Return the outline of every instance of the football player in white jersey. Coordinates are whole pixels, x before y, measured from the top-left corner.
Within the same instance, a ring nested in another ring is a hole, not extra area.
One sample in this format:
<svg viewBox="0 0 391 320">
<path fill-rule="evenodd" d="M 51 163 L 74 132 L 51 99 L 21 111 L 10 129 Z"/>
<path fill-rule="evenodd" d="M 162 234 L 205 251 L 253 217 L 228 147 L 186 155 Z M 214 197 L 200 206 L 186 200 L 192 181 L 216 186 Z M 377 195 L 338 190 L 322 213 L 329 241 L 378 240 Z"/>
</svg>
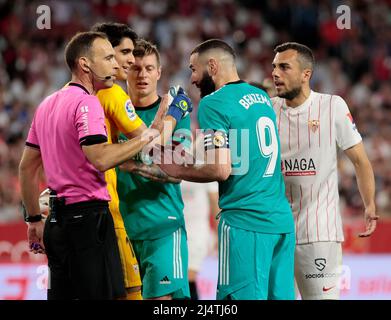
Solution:
<svg viewBox="0 0 391 320">
<path fill-rule="evenodd" d="M 375 187 L 373 170 L 363 146 L 362 139 L 355 125 L 346 103 L 340 96 L 318 93 L 311 90 L 309 82 L 314 69 L 314 57 L 312 51 L 306 46 L 289 41 L 276 47 L 272 74 L 277 95 L 272 101 L 277 117 L 277 122 L 281 143 L 281 156 L 287 197 L 291 205 L 295 218 L 296 238 L 295 267 L 295 277 L 302 299 L 338 299 L 340 290 L 339 279 L 342 268 L 342 253 L 341 244 L 344 240 L 339 204 L 337 165 L 337 147 L 343 150 L 354 166 L 359 191 L 365 208 L 364 213 L 366 230 L 358 236 L 369 237 L 376 228 Z"/>
</svg>

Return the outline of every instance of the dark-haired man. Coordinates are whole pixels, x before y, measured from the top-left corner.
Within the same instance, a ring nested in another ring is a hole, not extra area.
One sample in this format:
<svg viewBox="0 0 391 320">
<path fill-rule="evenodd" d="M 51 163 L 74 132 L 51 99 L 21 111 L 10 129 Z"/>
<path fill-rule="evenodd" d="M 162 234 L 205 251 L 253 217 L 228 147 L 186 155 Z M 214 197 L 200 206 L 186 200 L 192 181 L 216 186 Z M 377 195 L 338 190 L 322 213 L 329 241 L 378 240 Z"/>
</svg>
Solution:
<svg viewBox="0 0 391 320">
<path fill-rule="evenodd" d="M 145 124 L 138 116 L 129 97 L 123 89 L 115 82 L 112 87 L 98 91 L 97 96 L 104 110 L 105 116 L 105 120 L 109 143 L 117 143 L 119 134 L 121 131 L 130 138 L 140 135 L 146 128 Z M 132 245 L 127 236 L 122 217 L 119 208 L 119 203 L 117 191 L 117 180 L 115 168 L 105 171 L 105 177 L 108 189 L 111 199 L 109 203 L 109 208 L 113 218 L 116 235 L 123 269 L 125 286 L 127 291 L 127 300 L 138 300 L 142 299 L 141 292 L 141 282 L 138 263 L 133 250 Z M 115 58 L 119 66 L 116 76 L 117 81 L 126 81 L 127 75 L 134 60 L 133 54 L 134 44 L 137 38 L 137 34 L 127 25 L 116 23 L 101 23 L 93 26 L 92 30 L 105 33 L 113 47 L 115 52 Z"/>
<path fill-rule="evenodd" d="M 124 134 L 129 140 L 140 135 L 147 129 L 145 124 L 137 114 L 131 100 L 128 95 L 118 84 L 114 84 L 112 87 L 98 91 L 97 95 L 104 109 L 106 126 L 108 133 L 108 143 L 117 143 L 120 133 Z M 120 253 L 123 268 L 125 284 L 128 293 L 126 299 L 133 300 L 141 299 L 141 282 L 138 264 L 130 241 L 127 236 L 123 220 L 120 212 L 118 195 L 117 190 L 117 178 L 115 169 L 109 169 L 105 174 L 109 192 L 111 197 L 109 204 L 110 211 L 113 217 Z M 115 51 L 115 58 L 119 64 L 119 68 L 116 75 L 116 79 L 120 81 L 126 81 L 130 69 L 134 63 L 133 49 L 138 35 L 127 25 L 118 23 L 108 22 L 106 23 L 100 23 L 93 26 L 92 30 L 106 34 Z M 177 121 L 171 114 L 175 105 L 171 105 L 167 115 L 162 119 L 165 114 L 167 104 L 167 100 L 163 97 L 162 102 L 150 124 L 153 127 L 159 127 L 161 122 L 168 121 L 172 124 L 171 127 L 174 128 Z M 153 175 L 157 171 L 161 171 L 159 167 L 155 166 L 154 168 L 147 168 L 149 174 Z M 141 165 L 136 167 L 141 170 L 140 166 L 145 166 Z"/>
<path fill-rule="evenodd" d="M 285 189 L 280 166 L 280 149 L 275 116 L 270 100 L 265 92 L 240 80 L 235 63 L 235 53 L 229 45 L 220 40 L 213 39 L 202 43 L 193 50 L 190 57 L 191 81 L 200 89 L 202 98 L 199 105 L 198 118 L 200 126 L 204 131 L 205 165 L 180 166 L 171 164 L 162 164 L 161 168 L 170 176 L 191 181 L 202 182 L 219 181 L 219 206 L 222 210 L 219 225 L 219 270 L 217 299 L 294 299 L 293 267 L 294 245 L 294 224 L 289 205 L 285 195 Z M 241 159 L 236 153 L 240 149 Z"/>
<path fill-rule="evenodd" d="M 339 299 L 339 278 L 342 268 L 342 254 L 341 243 L 344 239 L 339 206 L 337 167 L 337 146 L 342 149 L 354 165 L 359 189 L 365 208 L 366 231 L 358 235 L 362 237 L 370 236 L 376 229 L 375 188 L 373 171 L 364 149 L 361 138 L 345 101 L 337 95 L 317 93 L 311 90 L 309 82 L 314 70 L 314 57 L 312 51 L 306 46 L 298 43 L 288 42 L 275 47 L 275 57 L 273 61 L 273 78 L 278 97 L 272 99 L 274 109 L 277 115 L 278 129 L 281 141 L 281 155 L 287 195 L 295 217 L 296 228 L 295 276 L 302 299 Z"/>
<path fill-rule="evenodd" d="M 65 49 L 65 58 L 72 75 L 71 83 L 49 96 L 39 105 L 33 120 L 19 167 L 22 197 L 27 212 L 28 232 L 28 240 L 33 253 L 47 253 L 50 273 L 48 299 L 110 299 L 125 296 L 122 271 L 112 219 L 108 209 L 109 196 L 103 172 L 118 165 L 134 156 L 159 133 L 147 128 L 144 137 L 140 136 L 122 144 L 108 144 L 103 110 L 95 94 L 98 90 L 112 86 L 119 68 L 115 58 L 115 53 L 105 34 L 97 32 L 84 32 L 76 35 L 70 40 Z M 43 232 L 43 223 L 39 208 L 38 171 L 43 164 L 49 188 L 52 190 L 51 209 Z"/>
</svg>

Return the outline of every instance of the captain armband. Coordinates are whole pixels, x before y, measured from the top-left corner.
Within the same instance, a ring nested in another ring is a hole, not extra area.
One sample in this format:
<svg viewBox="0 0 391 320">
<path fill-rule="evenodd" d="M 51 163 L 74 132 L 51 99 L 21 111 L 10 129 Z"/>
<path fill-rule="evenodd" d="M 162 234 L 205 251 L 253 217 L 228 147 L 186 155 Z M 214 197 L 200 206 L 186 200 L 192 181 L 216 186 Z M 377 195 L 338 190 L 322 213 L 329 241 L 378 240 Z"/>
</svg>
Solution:
<svg viewBox="0 0 391 320">
<path fill-rule="evenodd" d="M 205 131 L 204 140 L 204 147 L 206 151 L 208 150 L 222 148 L 229 148 L 229 139 L 227 133 L 224 132 L 219 130 L 214 130 L 210 129 L 212 130 L 207 130 Z"/>
</svg>

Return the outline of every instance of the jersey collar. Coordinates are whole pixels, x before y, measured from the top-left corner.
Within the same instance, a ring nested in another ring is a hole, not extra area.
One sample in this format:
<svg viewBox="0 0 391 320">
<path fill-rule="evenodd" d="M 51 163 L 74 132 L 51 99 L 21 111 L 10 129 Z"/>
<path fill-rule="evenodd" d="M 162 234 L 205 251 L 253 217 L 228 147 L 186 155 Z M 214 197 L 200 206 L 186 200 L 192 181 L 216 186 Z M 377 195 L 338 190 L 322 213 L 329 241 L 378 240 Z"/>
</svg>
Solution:
<svg viewBox="0 0 391 320">
<path fill-rule="evenodd" d="M 160 104 L 162 98 L 159 96 L 157 100 L 153 103 L 152 104 L 145 107 L 135 106 L 134 107 L 136 111 L 144 111 L 152 109 L 156 107 Z"/>
<path fill-rule="evenodd" d="M 284 109 L 289 111 L 290 114 L 296 114 L 303 111 L 309 109 L 307 108 L 311 105 L 314 95 L 314 93 L 311 89 L 310 94 L 306 100 L 300 105 L 294 108 L 288 107 L 286 104 L 286 102 L 284 98 L 283 107 Z"/>
<path fill-rule="evenodd" d="M 80 88 L 84 91 L 89 95 L 90 95 L 89 91 L 82 85 L 78 83 L 72 82 L 68 83 L 68 86 L 75 86 Z"/>
<path fill-rule="evenodd" d="M 241 80 L 236 80 L 238 81 L 234 81 L 226 83 L 225 86 L 227 85 L 236 84 L 245 83 L 245 81 Z"/>
</svg>

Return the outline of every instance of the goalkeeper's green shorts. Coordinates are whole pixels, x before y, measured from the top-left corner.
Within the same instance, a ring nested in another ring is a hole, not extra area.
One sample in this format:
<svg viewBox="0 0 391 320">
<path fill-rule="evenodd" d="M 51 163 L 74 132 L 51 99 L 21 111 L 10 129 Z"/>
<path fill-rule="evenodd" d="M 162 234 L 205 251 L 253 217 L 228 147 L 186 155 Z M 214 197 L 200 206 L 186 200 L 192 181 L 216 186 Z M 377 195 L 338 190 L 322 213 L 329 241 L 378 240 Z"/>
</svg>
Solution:
<svg viewBox="0 0 391 320">
<path fill-rule="evenodd" d="M 294 261 L 295 239 L 294 233 L 280 234 L 271 234 L 255 232 L 237 228 L 228 225 L 222 217 L 219 224 L 219 272 L 217 290 L 217 300 L 229 299 L 240 300 L 262 300 L 266 299 L 293 300 L 295 297 L 294 282 Z"/>
</svg>

